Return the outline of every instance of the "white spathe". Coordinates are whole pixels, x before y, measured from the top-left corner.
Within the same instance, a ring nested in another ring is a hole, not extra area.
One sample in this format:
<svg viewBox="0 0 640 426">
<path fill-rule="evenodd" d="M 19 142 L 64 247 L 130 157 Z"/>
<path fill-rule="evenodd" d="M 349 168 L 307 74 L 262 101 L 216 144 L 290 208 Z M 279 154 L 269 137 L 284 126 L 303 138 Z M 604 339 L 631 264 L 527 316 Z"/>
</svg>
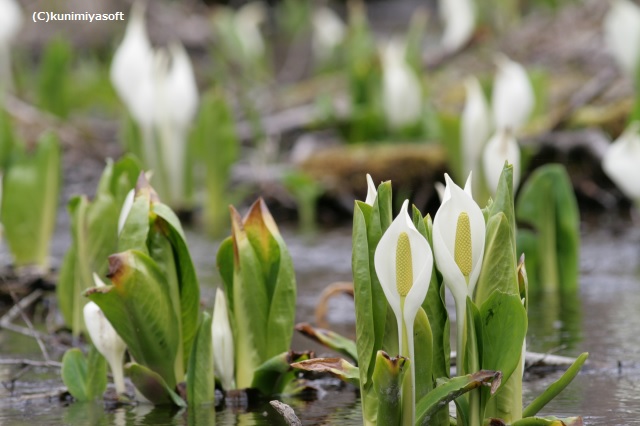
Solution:
<svg viewBox="0 0 640 426">
<path fill-rule="evenodd" d="M 497 71 L 494 79 L 492 97 L 492 110 L 496 129 L 510 129 L 516 133 L 527 122 L 532 112 L 535 105 L 535 98 L 533 89 L 525 68 L 520 64 L 511 60 L 503 55 L 496 56 Z"/>
<path fill-rule="evenodd" d="M 418 77 L 405 59 L 406 47 L 404 40 L 392 39 L 381 50 L 383 81 L 383 107 L 386 119 L 389 126 L 396 129 L 416 124 L 421 118 L 423 110 L 423 97 L 421 84 Z"/>
<path fill-rule="evenodd" d="M 603 169 L 607 175 L 625 195 L 636 203 L 640 208 L 640 133 L 640 122 L 634 121 L 629 126 L 622 134 L 622 135 L 611 144 L 604 156 L 602 164 Z"/>
<path fill-rule="evenodd" d="M 483 156 L 483 171 L 489 191 L 494 194 L 497 189 L 498 185 L 503 168 L 506 161 L 513 166 L 513 185 L 514 191 L 518 188 L 520 177 L 520 148 L 511 130 L 506 129 L 498 130 L 491 138 L 484 149 Z"/>
<path fill-rule="evenodd" d="M 130 20 L 127 26 L 124 38 L 114 54 L 110 70 L 110 79 L 119 96 L 125 104 L 140 127 L 152 126 L 154 105 L 151 77 L 153 62 L 153 50 L 146 31 L 144 15 L 145 11 L 144 2 L 135 2 L 132 8 Z"/>
<path fill-rule="evenodd" d="M 325 6 L 320 6 L 313 12 L 312 21 L 312 50 L 316 61 L 322 62 L 329 59 L 337 47 L 344 39 L 346 35 L 346 25 L 336 13 L 331 9 Z"/>
<path fill-rule="evenodd" d="M 449 176 L 445 174 L 446 187 L 443 201 L 434 218 L 432 235 L 435 260 L 438 270 L 442 273 L 445 283 L 451 290 L 455 300 L 463 303 L 467 296 L 472 296 L 480 273 L 484 252 L 485 232 L 486 227 L 482 211 L 471 195 L 472 180 L 470 174 L 464 190 L 454 183 Z M 454 253 L 456 245 L 456 235 L 458 219 L 462 212 L 468 214 L 471 234 L 471 271 L 467 281 L 459 267 L 455 262 Z"/>
<path fill-rule="evenodd" d="M 374 255 L 374 261 L 375 269 L 385 296 L 397 319 L 400 355 L 407 357 L 411 360 L 411 371 L 414 387 L 413 399 L 415 403 L 415 367 L 413 329 L 415 318 L 427 294 L 433 268 L 433 255 L 430 245 L 423 235 L 416 229 L 408 213 L 408 200 L 405 200 L 398 215 L 383 235 L 379 242 Z M 407 234 L 409 242 L 413 282 L 407 294 L 403 296 L 399 293 L 397 279 L 397 260 L 398 242 L 401 234 Z M 403 323 L 406 330 L 408 341 L 406 342 L 409 353 L 403 353 Z"/>
<path fill-rule="evenodd" d="M 235 354 L 233 334 L 231 330 L 225 296 L 222 290 L 218 288 L 216 293 L 212 324 L 212 339 L 215 375 L 219 378 L 224 389 L 229 390 L 235 389 L 235 363 L 234 358 Z"/>
<path fill-rule="evenodd" d="M 372 206 L 376 199 L 377 195 L 377 190 L 375 185 L 369 173 L 366 176 L 368 190 L 367 191 L 367 195 L 365 201 L 365 203 Z"/>
<path fill-rule="evenodd" d="M 12 87 L 11 61 L 10 54 L 10 47 L 18 32 L 22 26 L 24 18 L 22 10 L 19 4 L 16 0 L 0 0 L 0 95 L 2 95 L 2 90 L 6 87 Z"/>
<path fill-rule="evenodd" d="M 461 118 L 461 136 L 463 168 L 463 173 L 468 174 L 473 170 L 478 168 L 483 148 L 490 136 L 492 129 L 492 121 L 490 109 L 486 98 L 478 81 L 475 77 L 471 76 L 465 80 L 466 100 Z"/>
<path fill-rule="evenodd" d="M 439 0 L 439 7 L 440 17 L 445 27 L 441 43 L 446 52 L 455 52 L 465 46 L 472 36 L 475 29 L 476 17 L 476 9 L 473 0 Z"/>
<path fill-rule="evenodd" d="M 118 236 L 120 235 L 125 224 L 134 202 L 135 193 L 135 189 L 131 189 L 126 196 L 122 207 L 120 213 L 118 220 Z"/>
<path fill-rule="evenodd" d="M 633 78 L 635 78 L 640 58 L 640 7 L 631 1 L 627 0 L 614 0 L 603 22 L 603 26 L 605 43 L 617 62 L 622 71 Z"/>
<path fill-rule="evenodd" d="M 242 6 L 235 14 L 233 18 L 235 31 L 244 53 L 245 57 L 252 60 L 262 56 L 265 52 L 265 43 L 260 28 L 261 23 L 266 19 L 266 5 L 261 1 L 253 1 Z"/>
<path fill-rule="evenodd" d="M 96 303 L 90 302 L 84 306 L 83 311 L 85 325 L 93 343 L 97 350 L 104 356 L 108 363 L 112 372 L 117 394 L 122 394 L 126 392 L 123 369 L 123 357 L 126 349 L 126 345 L 122 339 L 117 333 Z M 104 287 L 105 285 L 94 272 L 93 277 L 96 287 Z"/>
</svg>

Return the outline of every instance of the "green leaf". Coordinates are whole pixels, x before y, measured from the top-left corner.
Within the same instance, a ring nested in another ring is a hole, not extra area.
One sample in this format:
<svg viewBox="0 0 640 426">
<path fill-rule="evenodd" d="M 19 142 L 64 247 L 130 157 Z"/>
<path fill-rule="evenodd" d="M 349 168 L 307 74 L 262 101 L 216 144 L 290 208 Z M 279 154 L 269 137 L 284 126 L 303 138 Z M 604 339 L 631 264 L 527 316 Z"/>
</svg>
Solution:
<svg viewBox="0 0 640 426">
<path fill-rule="evenodd" d="M 520 192 L 516 211 L 518 221 L 532 227 L 537 235 L 537 253 L 525 252 L 527 258 L 536 256 L 540 265 L 532 276 L 537 276 L 540 282 L 529 279 L 534 286 L 550 289 L 559 289 L 565 292 L 577 291 L 578 285 L 579 247 L 579 213 L 577 203 L 570 179 L 564 167 L 558 164 L 550 164 L 537 169 L 527 181 Z M 528 267 L 528 271 L 532 272 L 532 268 Z"/>
<path fill-rule="evenodd" d="M 161 203 L 152 203 L 153 212 L 163 219 L 164 223 L 155 222 L 161 227 L 163 233 L 171 244 L 179 286 L 179 313 L 181 317 L 182 335 L 184 359 L 188 359 L 197 329 L 200 300 L 199 284 L 195 270 L 186 242 L 184 234 L 178 218 L 169 207 Z"/>
<path fill-rule="evenodd" d="M 432 330 L 426 312 L 421 307 L 417 313 L 414 323 L 414 333 L 415 363 L 415 381 L 414 385 L 416 402 L 424 396 L 433 389 L 435 381 L 433 375 L 433 339 Z"/>
<path fill-rule="evenodd" d="M 585 352 L 580 355 L 562 376 L 562 377 L 553 383 L 539 396 L 532 401 L 523 411 L 523 417 L 528 417 L 536 415 L 546 404 L 552 400 L 563 390 L 569 385 L 579 372 L 582 366 L 586 361 L 589 355 L 589 354 Z"/>
<path fill-rule="evenodd" d="M 68 116 L 71 102 L 70 95 L 71 81 L 70 76 L 72 57 L 72 48 L 69 41 L 61 37 L 56 37 L 47 44 L 44 52 L 38 78 L 38 92 L 39 104 L 47 110 L 63 118 Z"/>
<path fill-rule="evenodd" d="M 295 326 L 295 329 L 304 335 L 317 342 L 337 352 L 349 357 L 357 363 L 358 362 L 357 349 L 356 343 L 352 340 L 330 330 L 314 327 L 307 323 L 300 323 Z"/>
<path fill-rule="evenodd" d="M 107 365 L 106 361 L 95 348 L 91 346 L 87 359 L 79 349 L 73 348 L 68 350 L 63 357 L 61 374 L 64 383 L 73 397 L 77 400 L 82 402 L 91 401 L 102 396 L 107 386 Z"/>
<path fill-rule="evenodd" d="M 292 364 L 310 360 L 310 352 L 299 352 L 288 351 L 277 355 L 269 359 L 259 366 L 255 371 L 251 387 L 259 390 L 263 396 L 267 396 L 280 394 L 296 377 L 292 369 Z"/>
<path fill-rule="evenodd" d="M 490 217 L 487 224 L 484 255 L 480 275 L 475 289 L 474 302 L 479 306 L 483 304 L 494 292 L 499 291 L 510 294 L 519 294 L 518 284 L 516 272 L 516 266 L 517 260 L 515 256 L 515 249 L 511 242 L 512 231 L 507 218 L 504 213 L 500 212 Z"/>
<path fill-rule="evenodd" d="M 213 403 L 215 398 L 215 386 L 214 367 L 211 326 L 212 320 L 210 315 L 204 311 L 202 318 L 190 357 L 187 378 L 187 392 L 189 405 L 199 405 L 209 403 Z"/>
<path fill-rule="evenodd" d="M 416 425 L 431 425 L 431 421 L 434 415 L 439 412 L 442 408 L 448 406 L 449 402 L 468 392 L 481 386 L 490 386 L 493 393 L 499 387 L 501 380 L 501 373 L 498 371 L 492 371 L 482 370 L 478 372 L 464 376 L 460 376 L 444 381 L 428 394 L 419 401 L 416 406 Z"/>
<path fill-rule="evenodd" d="M 118 251 L 136 250 L 147 253 L 147 248 L 146 243 L 149 230 L 150 199 L 145 195 L 135 197 L 133 204 L 118 238 Z"/>
<path fill-rule="evenodd" d="M 4 226 L 5 236 L 17 266 L 37 265 L 44 269 L 48 268 L 49 243 L 54 230 L 61 179 L 61 155 L 58 140 L 53 134 L 47 133 L 39 141 L 35 152 L 30 155 L 24 151 L 24 147 L 15 149 L 3 178 L 2 205 L 0 211 L 0 219 Z"/>
<path fill-rule="evenodd" d="M 230 317 L 233 318 L 234 314 L 233 309 L 234 305 L 233 294 L 234 257 L 234 251 L 233 238 L 229 237 L 222 241 L 218 249 L 216 257 L 216 264 L 223 282 L 224 293 L 227 300 L 227 306 L 230 313 Z M 234 330 L 234 335 L 236 334 Z"/>
<path fill-rule="evenodd" d="M 381 425 L 398 425 L 403 424 L 402 420 L 403 416 L 409 413 L 403 413 L 402 406 L 402 395 L 403 383 L 406 373 L 410 373 L 410 360 L 401 356 L 392 358 L 383 351 L 378 351 L 372 380 L 374 389 L 378 397 L 378 405 L 377 422 Z"/>
<path fill-rule="evenodd" d="M 178 322 L 170 297 L 167 281 L 154 261 L 142 252 L 132 250 L 114 255 L 109 257 L 110 269 L 109 276 L 114 285 L 90 289 L 84 294 L 99 306 L 113 327 L 125 342 L 132 356 L 136 361 L 161 375 L 172 389 L 181 373 L 173 370 L 179 344 L 179 334 L 175 326 Z"/>
<path fill-rule="evenodd" d="M 76 253 L 73 244 L 66 253 L 63 259 L 58 278 L 58 283 L 56 286 L 56 297 L 59 309 L 66 324 L 69 325 L 73 324 L 73 309 L 75 297 L 78 296 L 74 293 L 75 279 L 75 271 Z"/>
<path fill-rule="evenodd" d="M 162 376 L 142 365 L 135 363 L 130 363 L 125 366 L 125 373 L 132 381 L 138 391 L 154 405 L 174 404 L 180 407 L 186 407 L 187 405 L 181 397 L 176 394 L 172 388 L 166 382 Z"/>
<path fill-rule="evenodd" d="M 547 417 L 529 417 L 521 419 L 517 421 L 513 422 L 511 426 L 583 426 L 583 422 L 581 417 L 559 418 L 552 416 Z"/>
</svg>

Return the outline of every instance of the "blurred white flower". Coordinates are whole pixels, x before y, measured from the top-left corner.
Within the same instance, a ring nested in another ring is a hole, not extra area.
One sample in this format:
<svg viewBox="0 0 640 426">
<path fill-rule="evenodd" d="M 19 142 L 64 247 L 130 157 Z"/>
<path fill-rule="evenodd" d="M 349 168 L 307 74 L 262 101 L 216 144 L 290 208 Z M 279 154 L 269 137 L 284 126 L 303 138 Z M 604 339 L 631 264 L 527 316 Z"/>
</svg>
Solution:
<svg viewBox="0 0 640 426">
<path fill-rule="evenodd" d="M 607 175 L 618 187 L 623 193 L 640 207 L 640 133 L 640 122 L 634 120 L 618 139 L 615 140 L 609 147 L 603 159 L 602 165 L 603 169 Z"/>
<path fill-rule="evenodd" d="M 455 52 L 462 48 L 471 38 L 475 29 L 476 11 L 473 0 L 440 0 L 439 7 L 440 17 L 445 26 L 445 28 L 441 43 L 446 52 Z"/>
<path fill-rule="evenodd" d="M 640 7 L 631 1 L 627 0 L 613 0 L 610 8 L 603 22 L 604 36 L 605 42 L 618 64 L 622 71 L 635 78 L 637 68 L 639 64 L 640 56 Z"/>
<path fill-rule="evenodd" d="M 233 18 L 236 35 L 242 46 L 243 52 L 246 58 L 253 59 L 260 57 L 265 54 L 265 43 L 259 27 L 266 18 L 266 5 L 261 1 L 254 1 L 246 4 L 237 10 Z"/>
<path fill-rule="evenodd" d="M 313 34 L 312 37 L 312 49 L 315 59 L 320 62 L 328 60 L 331 56 L 336 48 L 343 40 L 346 34 L 346 25 L 334 11 L 329 8 L 324 6 L 320 6 L 313 12 L 312 21 Z"/>
<path fill-rule="evenodd" d="M 494 81 L 492 97 L 492 106 L 496 129 L 510 129 L 516 133 L 527 122 L 533 110 L 535 103 L 534 92 L 526 71 L 522 65 L 509 59 L 503 55 L 496 56 L 496 62 L 498 67 Z"/>
<path fill-rule="evenodd" d="M 104 315 L 104 314 L 95 302 L 89 302 L 84 307 L 83 312 L 86 328 L 96 349 L 104 356 L 108 363 L 112 372 L 117 394 L 122 394 L 126 392 L 123 369 L 123 356 L 127 346 Z M 105 285 L 98 276 L 94 273 L 93 277 L 96 287 L 104 287 Z"/>
<path fill-rule="evenodd" d="M 369 205 L 373 206 L 374 203 L 377 197 L 377 190 L 375 185 L 369 173 L 368 175 L 367 173 L 366 177 L 368 189 L 366 198 L 365 203 Z"/>
<path fill-rule="evenodd" d="M 469 77 L 465 80 L 466 96 L 466 100 L 461 119 L 461 135 L 463 170 L 463 174 L 468 174 L 473 170 L 478 168 L 483 147 L 490 136 L 492 128 L 491 115 L 488 103 L 484 95 L 479 82 L 475 77 Z"/>
<path fill-rule="evenodd" d="M 513 187 L 515 192 L 519 184 L 520 176 L 520 150 L 512 131 L 508 129 L 503 129 L 497 131 L 491 138 L 484 149 L 483 158 L 483 168 L 484 174 L 488 188 L 491 193 L 495 193 L 497 189 L 499 180 L 506 160 L 513 165 Z"/>
<path fill-rule="evenodd" d="M 419 78 L 405 60 L 406 48 L 404 40 L 393 39 L 381 49 L 381 53 L 383 77 L 383 107 L 388 124 L 393 128 L 402 128 L 416 123 L 421 119 L 423 108 L 423 97 L 421 84 Z"/>
<path fill-rule="evenodd" d="M 5 86 L 11 86 L 11 79 L 10 46 L 21 27 L 23 22 L 23 13 L 19 3 L 15 0 L 0 0 L 0 93 Z"/>
</svg>

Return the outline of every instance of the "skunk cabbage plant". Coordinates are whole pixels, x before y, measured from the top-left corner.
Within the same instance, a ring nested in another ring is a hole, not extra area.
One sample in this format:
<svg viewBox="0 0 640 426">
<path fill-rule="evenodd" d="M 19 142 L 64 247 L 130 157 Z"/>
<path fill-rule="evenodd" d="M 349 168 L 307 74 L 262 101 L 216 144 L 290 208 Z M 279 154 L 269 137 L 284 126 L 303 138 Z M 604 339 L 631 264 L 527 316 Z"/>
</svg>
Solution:
<svg viewBox="0 0 640 426">
<path fill-rule="evenodd" d="M 609 178 L 617 185 L 620 190 L 640 208 L 640 136 L 639 132 L 640 128 L 640 121 L 634 121 L 623 133 L 623 134 L 610 145 L 603 159 L 602 164 L 603 169 Z"/>
<path fill-rule="evenodd" d="M 313 13 L 311 22 L 313 31 L 312 40 L 312 49 L 315 60 L 320 63 L 328 61 L 335 52 L 336 48 L 341 44 L 346 36 L 346 25 L 336 13 L 331 9 L 325 6 L 319 6 Z"/>
<path fill-rule="evenodd" d="M 444 33 L 442 37 L 441 44 L 446 52 L 455 52 L 464 47 L 471 38 L 475 29 L 476 23 L 476 7 L 473 0 L 445 0 L 439 2 L 440 17 L 444 24 Z"/>
</svg>

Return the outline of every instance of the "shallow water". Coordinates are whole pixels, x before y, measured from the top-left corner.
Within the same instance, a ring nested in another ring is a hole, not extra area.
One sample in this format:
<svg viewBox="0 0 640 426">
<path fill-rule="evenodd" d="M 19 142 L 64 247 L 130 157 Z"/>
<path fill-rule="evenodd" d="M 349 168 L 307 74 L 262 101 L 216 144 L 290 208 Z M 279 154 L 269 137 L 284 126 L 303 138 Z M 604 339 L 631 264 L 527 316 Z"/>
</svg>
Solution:
<svg viewBox="0 0 640 426">
<path fill-rule="evenodd" d="M 640 292 L 640 229 L 617 234 L 607 230 L 591 229 L 583 235 L 581 259 L 581 288 L 575 303 L 540 296 L 530 305 L 528 349 L 540 352 L 551 351 L 563 355 L 576 355 L 584 351 L 590 351 L 590 360 L 584 370 L 560 396 L 546 407 L 541 414 L 562 416 L 582 415 L 588 425 L 625 425 L 640 424 Z M 38 395 L 62 386 L 55 370 L 39 368 L 31 370 L 16 381 L 12 393 L 7 380 L 16 374 L 16 366 L 0 366 L 0 380 L 5 386 L 0 388 L 0 425 L 80 424 L 157 425 L 210 424 L 214 408 L 204 408 L 194 413 L 143 406 L 107 410 L 100 404 L 70 404 Z M 297 320 L 312 322 L 320 293 L 330 283 L 350 280 L 350 229 L 342 228 L 319 233 L 313 241 L 297 237 L 293 230 L 282 230 L 296 265 L 299 290 Z M 333 381 L 326 381 L 318 399 L 310 401 L 285 399 L 294 409 L 305 425 L 361 425 L 360 407 L 356 391 Z M 208 308 L 212 305 L 213 289 L 218 280 L 213 258 L 218 245 L 194 233 L 188 233 L 188 239 L 203 286 L 203 301 Z M 251 413 L 237 413 L 227 409 L 216 411 L 215 416 L 217 425 L 264 425 L 281 424 L 281 420 L 267 403 L 253 408 Z M 354 336 L 353 301 L 347 296 L 341 295 L 331 299 L 327 312 L 327 321 L 330 328 L 350 337 Z M 2 330 L 0 334 L 1 358 L 25 357 L 32 359 L 42 359 L 38 347 L 32 339 Z M 542 377 L 527 375 L 524 393 L 525 404 L 541 392 L 561 374 L 555 373 Z M 292 346 L 295 350 L 313 349 L 319 354 L 330 354 L 327 350 L 300 336 L 295 336 Z"/>
</svg>

